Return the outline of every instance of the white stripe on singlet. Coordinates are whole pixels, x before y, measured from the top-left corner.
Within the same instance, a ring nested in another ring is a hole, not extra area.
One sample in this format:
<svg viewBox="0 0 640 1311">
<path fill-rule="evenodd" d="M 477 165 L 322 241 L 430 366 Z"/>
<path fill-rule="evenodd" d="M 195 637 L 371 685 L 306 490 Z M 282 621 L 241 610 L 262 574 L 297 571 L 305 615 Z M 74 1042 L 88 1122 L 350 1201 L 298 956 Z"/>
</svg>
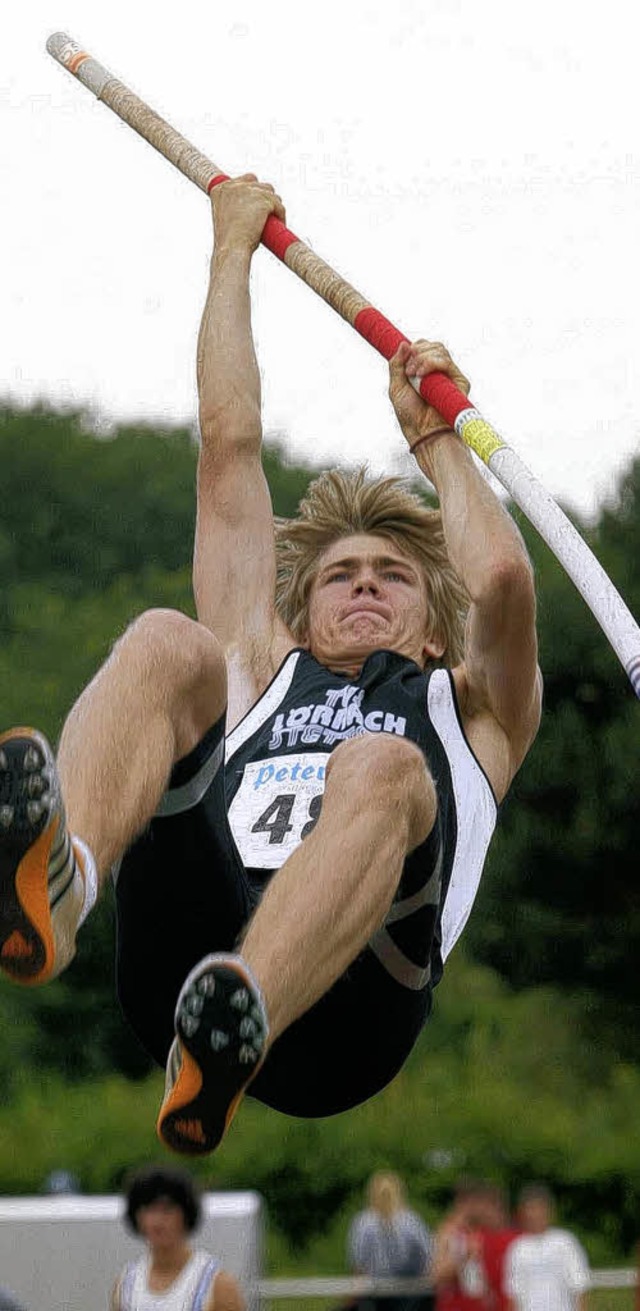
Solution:
<svg viewBox="0 0 640 1311">
<path fill-rule="evenodd" d="M 443 858 L 441 845 L 436 863 L 432 873 L 423 887 L 417 893 L 392 904 L 383 926 L 369 941 L 368 946 L 394 980 L 407 988 L 419 992 L 429 981 L 431 973 L 431 961 L 424 967 L 415 965 L 398 946 L 388 931 L 387 926 L 406 918 L 426 905 L 437 905 L 440 899 Z"/>
<path fill-rule="evenodd" d="M 224 755 L 224 742 L 220 741 L 215 751 L 207 758 L 198 772 L 184 784 L 170 789 L 163 795 L 156 811 L 157 817 L 167 817 L 184 812 L 196 806 L 202 799 L 216 775 L 223 761 Z"/>
<path fill-rule="evenodd" d="M 279 671 L 264 693 L 235 728 L 231 731 L 226 740 L 226 761 L 228 762 L 253 734 L 259 730 L 269 717 L 279 706 L 290 688 L 301 652 L 300 650 L 293 650 L 286 658 Z"/>
<path fill-rule="evenodd" d="M 160 817 L 166 817 L 182 813 L 197 806 L 206 793 L 226 755 L 227 761 L 277 708 L 289 689 L 301 651 L 294 651 L 286 659 L 270 686 L 226 739 L 226 743 L 220 742 L 213 754 L 206 759 L 195 775 L 184 784 L 171 788 L 163 796 L 155 813 Z"/>
<path fill-rule="evenodd" d="M 457 821 L 457 839 L 452 869 L 442 914 L 442 957 L 444 961 L 462 932 L 471 911 L 479 885 L 488 847 L 495 827 L 497 806 L 490 784 L 467 741 L 459 719 L 451 675 L 445 670 L 437 670 L 431 677 L 428 688 L 428 712 L 433 726 L 441 741 L 449 761 Z"/>
<path fill-rule="evenodd" d="M 477 892 L 488 846 L 495 826 L 496 804 L 491 788 L 465 737 L 459 719 L 452 680 L 447 670 L 436 670 L 431 677 L 428 686 L 427 703 L 430 720 L 443 746 L 451 771 L 451 781 L 456 813 L 457 835 L 451 875 L 442 913 L 442 956 L 444 960 L 456 942 L 468 918 Z M 430 981 L 431 963 L 424 968 L 415 964 L 399 948 L 387 930 L 387 925 L 406 917 L 422 906 L 439 902 L 441 887 L 442 849 L 434 870 L 424 887 L 411 897 L 392 905 L 383 927 L 373 936 L 368 945 L 391 976 L 402 985 L 412 990 L 420 990 Z"/>
</svg>

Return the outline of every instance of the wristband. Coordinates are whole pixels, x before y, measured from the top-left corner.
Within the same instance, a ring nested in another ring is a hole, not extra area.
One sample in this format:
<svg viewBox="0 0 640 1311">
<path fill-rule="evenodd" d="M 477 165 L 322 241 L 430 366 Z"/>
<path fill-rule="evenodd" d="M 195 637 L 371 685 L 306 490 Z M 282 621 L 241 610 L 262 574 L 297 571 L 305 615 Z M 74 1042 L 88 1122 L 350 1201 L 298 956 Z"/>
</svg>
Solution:
<svg viewBox="0 0 640 1311">
<path fill-rule="evenodd" d="M 414 454 L 418 447 L 427 442 L 444 433 L 451 433 L 455 436 L 455 433 L 451 426 L 446 424 L 432 430 L 428 433 L 421 437 L 411 446 L 408 447 L 411 454 Z"/>
</svg>

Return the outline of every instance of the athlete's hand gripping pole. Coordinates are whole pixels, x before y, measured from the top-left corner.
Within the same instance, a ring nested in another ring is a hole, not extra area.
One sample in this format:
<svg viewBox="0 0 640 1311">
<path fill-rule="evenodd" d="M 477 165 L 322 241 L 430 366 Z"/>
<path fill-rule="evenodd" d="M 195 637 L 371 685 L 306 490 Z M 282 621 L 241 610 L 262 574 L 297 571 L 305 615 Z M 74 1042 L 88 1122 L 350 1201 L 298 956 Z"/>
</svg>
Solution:
<svg viewBox="0 0 640 1311">
<path fill-rule="evenodd" d="M 490 469 L 530 520 L 565 569 L 594 614 L 627 673 L 636 694 L 640 699 L 640 628 L 604 570 L 565 514 L 515 453 L 445 374 L 435 373 L 420 380 L 418 390 Z M 210 193 L 214 186 L 227 180 L 227 175 L 200 152 L 146 104 L 64 33 L 55 33 L 46 43 L 50 54 L 204 192 Z M 277 218 L 271 215 L 263 230 L 262 243 L 315 291 L 388 361 L 402 342 L 409 339 Z"/>
</svg>

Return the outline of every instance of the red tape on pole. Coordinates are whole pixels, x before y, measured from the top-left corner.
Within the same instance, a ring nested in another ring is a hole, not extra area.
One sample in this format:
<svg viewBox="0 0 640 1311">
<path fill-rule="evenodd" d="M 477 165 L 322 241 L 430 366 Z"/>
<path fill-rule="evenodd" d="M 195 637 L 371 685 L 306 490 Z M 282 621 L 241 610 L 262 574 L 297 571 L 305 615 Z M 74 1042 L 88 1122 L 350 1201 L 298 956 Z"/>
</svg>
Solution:
<svg viewBox="0 0 640 1311">
<path fill-rule="evenodd" d="M 367 306 L 357 314 L 352 325 L 361 336 L 388 361 L 395 355 L 401 343 L 409 340 L 395 325 L 373 306 Z M 449 426 L 453 428 L 457 417 L 464 410 L 470 408 L 470 401 L 444 373 L 433 373 L 421 380 L 420 394 L 425 401 L 435 407 Z M 283 262 L 290 246 L 299 242 L 300 238 L 275 216 L 271 215 L 266 222 L 260 242 Z M 218 171 L 210 180 L 206 190 L 210 195 L 214 187 L 228 181 L 230 176 Z"/>
</svg>

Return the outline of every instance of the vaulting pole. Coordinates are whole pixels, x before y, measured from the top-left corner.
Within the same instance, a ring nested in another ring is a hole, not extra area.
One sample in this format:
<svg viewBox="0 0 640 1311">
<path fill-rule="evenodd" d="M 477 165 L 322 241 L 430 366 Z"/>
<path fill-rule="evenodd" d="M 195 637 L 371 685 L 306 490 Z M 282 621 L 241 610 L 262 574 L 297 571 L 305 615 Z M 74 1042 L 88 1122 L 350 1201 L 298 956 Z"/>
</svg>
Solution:
<svg viewBox="0 0 640 1311">
<path fill-rule="evenodd" d="M 598 621 L 628 675 L 636 695 L 640 698 L 640 629 L 614 585 L 571 522 L 511 447 L 506 443 L 445 374 L 434 373 L 416 382 L 417 389 L 490 469 L 537 530 L 566 571 Z M 56 32 L 47 40 L 47 51 L 115 113 L 206 194 L 229 177 L 67 35 Z M 401 342 L 409 339 L 274 215 L 265 224 L 261 242 L 322 298 L 387 360 L 394 355 Z"/>
</svg>

